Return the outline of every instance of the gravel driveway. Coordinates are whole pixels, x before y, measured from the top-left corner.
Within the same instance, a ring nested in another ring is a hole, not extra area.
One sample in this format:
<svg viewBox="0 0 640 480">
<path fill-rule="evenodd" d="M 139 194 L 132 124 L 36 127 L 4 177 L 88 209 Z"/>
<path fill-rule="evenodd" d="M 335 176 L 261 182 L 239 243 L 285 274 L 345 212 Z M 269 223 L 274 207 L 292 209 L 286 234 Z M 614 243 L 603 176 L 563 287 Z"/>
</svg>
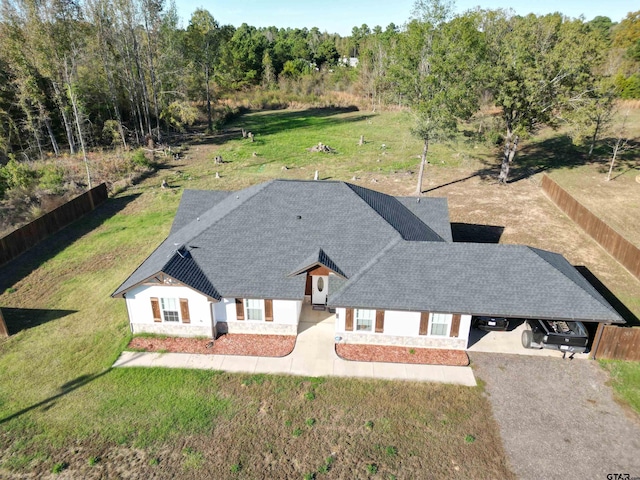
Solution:
<svg viewBox="0 0 640 480">
<path fill-rule="evenodd" d="M 564 360 L 556 358 L 469 352 L 476 376 L 486 383 L 486 393 L 492 405 L 494 415 L 499 425 L 505 448 L 512 468 L 519 479 L 593 479 L 606 480 L 609 473 L 628 473 L 631 478 L 640 476 L 640 422 L 638 416 L 625 410 L 614 401 L 612 389 L 606 385 L 609 376 L 595 362 L 587 360 Z"/>
</svg>

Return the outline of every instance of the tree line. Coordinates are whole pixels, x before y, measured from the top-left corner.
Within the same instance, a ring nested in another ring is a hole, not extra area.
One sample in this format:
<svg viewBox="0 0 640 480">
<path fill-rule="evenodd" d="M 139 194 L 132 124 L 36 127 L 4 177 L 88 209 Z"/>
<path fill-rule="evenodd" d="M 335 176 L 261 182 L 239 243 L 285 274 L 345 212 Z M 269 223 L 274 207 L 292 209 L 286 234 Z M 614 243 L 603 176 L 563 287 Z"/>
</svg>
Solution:
<svg viewBox="0 0 640 480">
<path fill-rule="evenodd" d="M 403 26 L 354 27 L 349 37 L 325 33 L 316 28 L 308 29 L 220 25 L 209 11 L 200 8 L 193 13 L 186 28 L 182 28 L 174 4 L 154 0 L 0 0 L 0 162 L 5 163 L 10 157 L 34 159 L 66 150 L 83 154 L 96 145 L 146 145 L 149 141 L 162 142 L 167 132 L 183 129 L 203 112 L 209 130 L 214 130 L 213 104 L 226 93 L 251 89 L 278 89 L 282 79 L 294 80 L 307 76 L 329 77 L 351 68 L 354 74 L 347 77 L 374 109 L 390 104 L 409 108 L 416 115 L 415 132 L 424 142 L 423 167 L 430 143 L 453 135 L 457 122 L 493 106 L 499 108 L 503 125 L 504 155 L 501 178 L 505 181 L 520 137 L 541 125 L 569 124 L 576 139 L 594 144 L 608 117 L 615 98 L 640 98 L 640 12 L 631 13 L 617 25 L 605 16 L 589 21 L 567 18 L 559 14 L 518 16 L 509 11 L 478 9 L 454 16 L 451 4 L 440 0 L 416 0 L 410 20 Z M 342 59 L 359 58 L 357 67 L 348 67 Z"/>
</svg>

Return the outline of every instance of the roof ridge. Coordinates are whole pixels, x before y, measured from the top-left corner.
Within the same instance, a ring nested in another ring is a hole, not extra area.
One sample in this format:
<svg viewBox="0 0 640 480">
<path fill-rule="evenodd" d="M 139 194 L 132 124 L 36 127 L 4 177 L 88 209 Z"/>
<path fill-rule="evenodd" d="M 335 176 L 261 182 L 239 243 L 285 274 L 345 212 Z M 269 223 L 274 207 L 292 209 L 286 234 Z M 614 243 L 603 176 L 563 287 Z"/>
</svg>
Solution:
<svg viewBox="0 0 640 480">
<path fill-rule="evenodd" d="M 166 259 L 158 258 L 158 262 L 162 262 L 160 268 L 151 273 L 151 275 L 164 270 L 173 257 L 176 251 L 178 250 L 188 242 L 198 236 L 216 222 L 223 218 L 268 186 L 272 184 L 273 180 L 257 184 L 235 192 L 235 199 L 233 191 L 221 201 L 203 213 L 202 217 L 198 217 L 174 232 L 169 234 L 158 246 L 134 271 L 118 288 L 112 295 L 116 295 L 144 279 L 142 278 L 136 281 L 132 281 L 141 268 L 153 257 L 157 255 L 165 254 Z M 218 213 L 221 209 L 221 205 L 230 204 L 235 200 L 239 199 L 243 191 L 247 195 L 236 205 L 230 205 L 229 209 L 217 218 L 213 213 Z M 198 226 L 196 232 L 187 236 L 186 232 L 194 225 Z M 207 220 L 210 215 L 212 218 Z"/>
<path fill-rule="evenodd" d="M 404 240 L 398 237 L 390 241 L 387 245 L 386 245 L 375 255 L 359 270 L 352 276 L 349 279 L 345 285 L 339 290 L 339 295 L 335 298 L 341 298 L 339 297 L 346 292 L 352 285 L 356 284 L 361 277 L 378 262 L 378 260 L 384 256 L 387 252 Z M 336 300 L 332 299 L 331 301 Z"/>
<path fill-rule="evenodd" d="M 567 279 L 585 292 L 599 303 L 619 316 L 618 312 L 614 309 L 590 283 L 577 271 L 573 265 L 568 262 L 561 254 L 538 248 L 527 245 L 522 246 L 531 251 L 544 261 L 546 263 L 559 272 Z M 552 264 L 545 256 L 540 254 L 541 251 L 551 255 L 557 256 L 565 260 L 570 267 L 572 268 L 576 275 L 579 275 L 590 288 L 586 289 L 563 271 Z"/>
<path fill-rule="evenodd" d="M 227 216 L 275 181 L 272 180 L 258 184 L 234 192 L 232 191 L 223 200 L 204 212 L 203 216 L 191 221 L 180 229 L 167 237 L 163 243 L 167 242 L 172 236 L 177 236 L 191 226 L 198 225 L 197 232 L 191 235 L 182 242 L 174 243 L 181 246 L 187 241 L 194 239 L 200 235 L 214 224 Z M 225 203 L 231 203 L 235 200 L 241 200 L 235 205 L 231 205 L 229 209 L 221 215 L 215 216 L 215 210 L 220 210 Z M 244 198 L 240 199 L 239 193 L 248 191 L 251 190 L 250 194 Z M 208 221 L 205 217 L 212 216 L 214 217 Z M 233 197 L 235 193 L 235 199 Z"/>
</svg>

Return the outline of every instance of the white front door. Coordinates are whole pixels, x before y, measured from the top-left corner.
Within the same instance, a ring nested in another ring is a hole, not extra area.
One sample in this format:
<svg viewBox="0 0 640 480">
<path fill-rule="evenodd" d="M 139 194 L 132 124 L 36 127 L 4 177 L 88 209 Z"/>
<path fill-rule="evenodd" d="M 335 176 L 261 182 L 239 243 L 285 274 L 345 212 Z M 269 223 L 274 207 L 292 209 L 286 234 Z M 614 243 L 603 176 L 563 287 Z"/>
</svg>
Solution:
<svg viewBox="0 0 640 480">
<path fill-rule="evenodd" d="M 312 276 L 312 304 L 319 305 L 326 305 L 328 286 L 328 276 Z"/>
</svg>

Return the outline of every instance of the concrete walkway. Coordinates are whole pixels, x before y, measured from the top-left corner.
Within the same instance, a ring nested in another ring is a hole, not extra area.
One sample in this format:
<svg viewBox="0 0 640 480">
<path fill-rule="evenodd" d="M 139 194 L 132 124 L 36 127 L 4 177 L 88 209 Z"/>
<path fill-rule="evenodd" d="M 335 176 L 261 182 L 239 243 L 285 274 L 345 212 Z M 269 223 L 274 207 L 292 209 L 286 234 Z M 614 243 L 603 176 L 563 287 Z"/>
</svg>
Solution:
<svg viewBox="0 0 640 480">
<path fill-rule="evenodd" d="M 470 367 L 349 361 L 341 359 L 335 352 L 334 332 L 335 316 L 322 311 L 314 311 L 305 304 L 302 314 L 297 340 L 293 351 L 285 357 L 266 357 L 171 353 L 123 352 L 115 363 L 113 367 L 155 367 L 221 370 L 231 372 L 281 374 L 287 374 L 313 377 L 330 376 L 368 378 L 448 383 L 469 386 L 476 386 L 476 380 Z"/>
</svg>

